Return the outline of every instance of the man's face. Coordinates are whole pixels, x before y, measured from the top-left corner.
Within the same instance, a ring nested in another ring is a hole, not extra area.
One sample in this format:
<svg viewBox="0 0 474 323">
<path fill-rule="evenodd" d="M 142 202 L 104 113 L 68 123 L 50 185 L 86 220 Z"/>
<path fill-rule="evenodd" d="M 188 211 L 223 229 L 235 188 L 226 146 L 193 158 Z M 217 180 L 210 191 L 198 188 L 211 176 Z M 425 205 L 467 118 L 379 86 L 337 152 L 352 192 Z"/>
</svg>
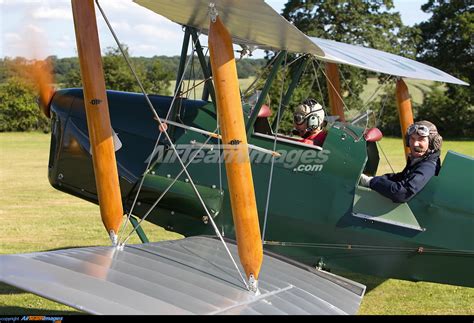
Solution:
<svg viewBox="0 0 474 323">
<path fill-rule="evenodd" d="M 427 153 L 429 146 L 429 138 L 418 135 L 417 133 L 413 133 L 410 137 L 409 139 L 409 143 L 411 155 L 414 158 L 418 158 L 423 156 Z"/>
<path fill-rule="evenodd" d="M 300 136 L 302 136 L 306 133 L 307 127 L 307 123 L 306 121 L 301 124 L 297 124 L 295 121 L 293 124 L 294 128 L 299 132 Z"/>
</svg>

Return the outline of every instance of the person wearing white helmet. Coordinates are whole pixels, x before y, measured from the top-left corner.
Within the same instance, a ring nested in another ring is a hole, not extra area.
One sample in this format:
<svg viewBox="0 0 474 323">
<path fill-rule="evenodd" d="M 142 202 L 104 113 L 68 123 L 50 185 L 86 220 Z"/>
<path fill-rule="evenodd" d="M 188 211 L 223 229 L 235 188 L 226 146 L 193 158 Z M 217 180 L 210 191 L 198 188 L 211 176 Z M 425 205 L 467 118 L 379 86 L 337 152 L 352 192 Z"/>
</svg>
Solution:
<svg viewBox="0 0 474 323">
<path fill-rule="evenodd" d="M 293 133 L 303 138 L 297 141 L 309 144 L 313 144 L 318 146 L 322 146 L 327 135 L 327 131 L 323 129 L 326 123 L 324 120 L 325 114 L 323 107 L 313 99 L 307 99 L 300 104 L 295 110 L 293 116 L 293 124 L 294 126 Z"/>
<path fill-rule="evenodd" d="M 362 174 L 360 180 L 360 185 L 371 188 L 381 194 L 395 202 L 402 203 L 408 201 L 420 191 L 427 184 L 431 177 L 438 174 L 440 169 L 440 151 L 442 144 L 442 138 L 439 134 L 436 127 L 433 123 L 424 120 L 415 123 L 408 127 L 406 134 L 406 146 L 410 147 L 410 154 L 407 160 L 406 166 L 402 172 L 398 173 L 372 177 Z"/>
</svg>

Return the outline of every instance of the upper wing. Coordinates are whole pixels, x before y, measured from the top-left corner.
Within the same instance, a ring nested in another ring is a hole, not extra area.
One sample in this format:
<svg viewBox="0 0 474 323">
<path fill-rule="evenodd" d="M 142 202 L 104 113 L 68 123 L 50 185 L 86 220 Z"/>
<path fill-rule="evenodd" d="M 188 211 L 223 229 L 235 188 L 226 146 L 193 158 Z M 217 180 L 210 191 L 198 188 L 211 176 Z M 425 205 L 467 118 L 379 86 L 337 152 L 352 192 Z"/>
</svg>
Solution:
<svg viewBox="0 0 474 323">
<path fill-rule="evenodd" d="M 416 79 L 436 81 L 465 85 L 469 84 L 435 68 L 404 57 L 374 49 L 313 37 L 309 37 L 304 34 L 275 11 L 262 0 L 213 0 L 216 6 L 219 15 L 233 37 L 234 43 L 248 45 L 270 50 L 288 50 L 289 52 L 313 54 L 320 60 L 353 66 L 372 71 L 396 76 Z M 197 28 L 207 35 L 209 24 L 209 0 L 133 0 L 138 4 L 147 8 L 177 23 Z"/>
<path fill-rule="evenodd" d="M 310 53 L 324 57 L 324 52 L 303 33 L 281 16 L 272 8 L 262 0 L 148 0 L 133 0 L 138 4 L 151 10 L 177 23 L 197 28 L 207 35 L 210 21 L 209 12 L 209 3 L 214 2 L 220 17 L 232 36 L 235 43 L 248 45 L 270 50 L 286 50 L 299 53 Z"/>
<path fill-rule="evenodd" d="M 465 85 L 470 85 L 440 70 L 422 63 L 400 56 L 370 48 L 358 46 L 330 40 L 313 37 L 308 37 L 325 52 L 325 57 L 317 57 L 322 60 L 341 64 L 345 64 L 372 71 L 397 76 L 418 79 L 444 82 Z"/>
</svg>

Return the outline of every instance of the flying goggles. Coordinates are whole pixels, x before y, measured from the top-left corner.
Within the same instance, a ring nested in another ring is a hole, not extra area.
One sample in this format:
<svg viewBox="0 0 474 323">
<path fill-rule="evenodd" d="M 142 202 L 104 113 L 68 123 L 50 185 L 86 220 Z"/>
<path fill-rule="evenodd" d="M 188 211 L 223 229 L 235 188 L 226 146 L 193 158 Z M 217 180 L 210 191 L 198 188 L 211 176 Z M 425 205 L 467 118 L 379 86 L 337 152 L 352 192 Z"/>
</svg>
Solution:
<svg viewBox="0 0 474 323">
<path fill-rule="evenodd" d="M 303 124 L 307 118 L 311 115 L 315 113 L 314 111 L 305 115 L 301 114 L 295 114 L 293 118 L 294 119 L 294 123 L 298 125 Z"/>
<path fill-rule="evenodd" d="M 407 130 L 408 137 L 409 136 L 416 132 L 419 136 L 425 137 L 429 136 L 430 132 L 430 130 L 427 126 L 423 125 L 416 124 L 412 124 Z"/>
</svg>

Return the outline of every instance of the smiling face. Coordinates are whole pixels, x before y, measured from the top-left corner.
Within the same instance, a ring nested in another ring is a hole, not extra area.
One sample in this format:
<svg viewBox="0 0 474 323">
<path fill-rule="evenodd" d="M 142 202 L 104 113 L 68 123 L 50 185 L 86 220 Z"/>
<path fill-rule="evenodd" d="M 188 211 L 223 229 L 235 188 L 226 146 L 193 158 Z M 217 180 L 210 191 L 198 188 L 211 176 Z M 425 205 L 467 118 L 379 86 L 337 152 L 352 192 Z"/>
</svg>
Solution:
<svg viewBox="0 0 474 323">
<path fill-rule="evenodd" d="M 412 159 L 413 158 L 418 158 L 423 156 L 427 153 L 429 146 L 429 138 L 425 136 L 421 136 L 416 133 L 415 133 L 410 136 L 409 141 L 410 151 Z"/>
</svg>

